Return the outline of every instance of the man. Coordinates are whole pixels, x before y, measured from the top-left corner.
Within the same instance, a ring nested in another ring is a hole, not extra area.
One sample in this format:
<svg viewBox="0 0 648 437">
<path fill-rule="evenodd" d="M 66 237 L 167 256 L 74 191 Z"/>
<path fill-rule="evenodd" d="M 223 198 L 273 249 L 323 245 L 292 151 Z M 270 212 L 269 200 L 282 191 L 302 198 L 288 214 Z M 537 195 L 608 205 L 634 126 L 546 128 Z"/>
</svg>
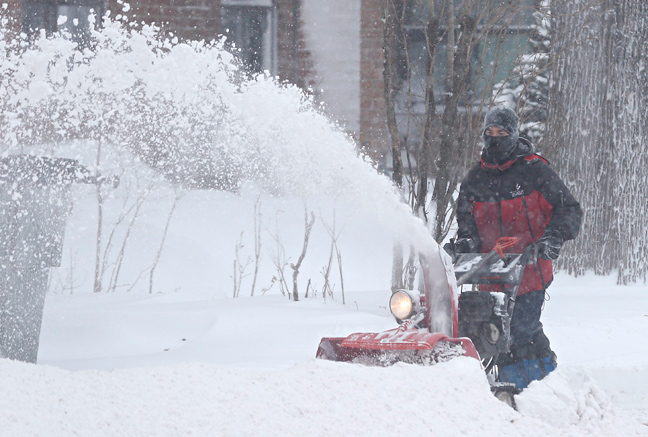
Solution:
<svg viewBox="0 0 648 437">
<path fill-rule="evenodd" d="M 452 253 L 490 252 L 499 237 L 519 237 L 519 243 L 508 251 L 521 254 L 530 244 L 535 244 L 538 258 L 526 266 L 518 292 L 511 324 L 511 353 L 498 359 L 500 381 L 514 383 L 522 390 L 533 380 L 539 380 L 556 368 L 556 357 L 544 332 L 540 318 L 546 290 L 553 279 L 552 261 L 558 257 L 562 244 L 578 235 L 582 214 L 580 206 L 556 173 L 551 168 L 547 160 L 534 153 L 532 144 L 524 138 L 519 138 L 519 118 L 512 109 L 497 107 L 488 111 L 485 117 L 483 133 L 484 147 L 479 164 L 472 168 L 462 182 L 457 206 L 458 238 L 453 248 L 447 243 L 446 250 Z"/>
</svg>

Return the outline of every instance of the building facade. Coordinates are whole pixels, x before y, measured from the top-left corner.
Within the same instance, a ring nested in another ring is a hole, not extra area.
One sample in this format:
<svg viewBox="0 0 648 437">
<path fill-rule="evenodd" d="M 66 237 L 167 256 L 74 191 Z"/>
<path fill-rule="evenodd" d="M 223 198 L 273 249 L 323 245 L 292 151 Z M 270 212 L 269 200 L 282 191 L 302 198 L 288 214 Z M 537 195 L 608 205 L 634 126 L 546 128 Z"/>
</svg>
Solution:
<svg viewBox="0 0 648 437">
<path fill-rule="evenodd" d="M 384 2 L 375 0 L 5 0 L 18 19 L 22 31 L 28 35 L 44 30 L 49 34 L 64 29 L 70 31 L 81 43 L 90 24 L 88 17 L 93 11 L 98 17 L 108 13 L 113 17 L 126 16 L 131 23 L 155 24 L 182 40 L 213 40 L 224 37 L 250 73 L 268 72 L 283 82 L 295 84 L 313 95 L 332 119 L 355 139 L 359 148 L 379 164 L 388 156 L 390 143 L 386 120 L 383 73 L 383 13 Z M 425 25 L 426 3 L 419 0 L 393 0 L 404 5 L 409 14 L 404 21 L 404 36 L 408 41 L 410 53 L 407 94 L 400 97 L 401 102 L 407 102 L 405 111 L 425 111 L 424 90 L 415 88 L 425 83 Z M 502 71 L 509 70 L 525 44 L 526 21 L 518 21 L 501 34 L 517 49 L 506 48 L 505 52 L 510 59 L 503 64 Z M 445 58 L 442 40 L 434 68 L 443 75 Z M 517 0 L 520 5 L 527 8 L 523 16 L 530 17 L 538 0 Z M 445 94 L 444 81 L 439 79 L 435 95 L 439 98 Z M 481 84 L 475 79 L 475 87 L 490 88 L 493 83 Z M 502 58 L 502 49 L 498 51 L 486 56 Z M 409 135 L 411 141 L 416 141 L 416 135 Z M 488 65 L 488 60 L 481 59 L 482 65 Z"/>
<path fill-rule="evenodd" d="M 182 40 L 213 40 L 225 36 L 241 61 L 251 73 L 266 71 L 277 77 L 279 81 L 295 84 L 315 96 L 329 116 L 356 140 L 360 148 L 378 162 L 383 158 L 387 149 L 382 78 L 382 26 L 380 2 L 373 0 L 129 0 L 8 0 L 8 6 L 18 19 L 17 24 L 25 34 L 34 35 L 44 29 L 48 35 L 66 28 L 82 43 L 86 30 L 92 25 L 87 18 L 93 13 L 100 17 L 107 13 L 114 17 L 125 14 L 129 22 L 155 24 Z"/>
</svg>

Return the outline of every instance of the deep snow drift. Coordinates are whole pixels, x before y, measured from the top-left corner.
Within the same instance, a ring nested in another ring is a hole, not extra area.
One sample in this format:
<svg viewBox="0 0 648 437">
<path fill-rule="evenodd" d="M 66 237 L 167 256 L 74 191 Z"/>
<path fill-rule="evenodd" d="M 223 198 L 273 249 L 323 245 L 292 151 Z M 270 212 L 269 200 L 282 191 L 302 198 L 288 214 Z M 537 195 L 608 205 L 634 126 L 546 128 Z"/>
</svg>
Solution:
<svg viewBox="0 0 648 437">
<path fill-rule="evenodd" d="M 388 181 L 357 156 L 352 142 L 323 116 L 301 92 L 263 77 L 244 80 L 219 44 L 180 44 L 160 39 L 153 28 L 133 33 L 109 21 L 96 38 L 95 51 L 79 51 L 63 38 L 40 39 L 28 50 L 17 50 L 15 40 L 0 38 L 9 54 L 0 65 L 1 138 L 2 154 L 29 153 L 77 158 L 92 171 L 121 177 L 119 189 L 74 186 L 61 268 L 53 269 L 42 332 L 38 366 L 0 360 L 0 434 L 5 435 L 400 435 L 646 435 L 647 351 L 641 347 L 647 322 L 645 288 L 621 288 L 599 278 L 558 278 L 544 319 L 560 360 L 560 369 L 544 381 L 532 385 L 520 398 L 517 413 L 492 397 L 479 363 L 463 358 L 431 368 L 402 365 L 381 369 L 314 360 L 319 338 L 395 327 L 387 309 L 393 241 L 425 251 L 439 251 L 420 221 L 411 217 Z M 160 177 L 161 173 L 210 170 L 212 165 L 239 187 L 233 192 L 181 190 Z M 288 300 L 294 264 L 303 245 L 305 218 L 317 219 L 298 279 L 300 302 Z M 99 197 L 102 204 L 101 293 L 93 293 Z M 254 298 L 251 294 L 256 246 L 261 254 Z M 325 291 L 328 265 L 330 293 Z"/>
</svg>

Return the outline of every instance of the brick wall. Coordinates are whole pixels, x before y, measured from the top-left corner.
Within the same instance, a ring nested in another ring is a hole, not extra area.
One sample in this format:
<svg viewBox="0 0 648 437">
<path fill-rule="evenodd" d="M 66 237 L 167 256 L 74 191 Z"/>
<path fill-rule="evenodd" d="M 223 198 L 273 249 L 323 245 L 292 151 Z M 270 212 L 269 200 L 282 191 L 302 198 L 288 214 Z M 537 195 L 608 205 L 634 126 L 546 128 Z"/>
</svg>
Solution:
<svg viewBox="0 0 648 437">
<path fill-rule="evenodd" d="M 114 0 L 108 0 L 108 6 L 113 16 L 117 14 L 126 14 L 135 21 L 150 24 L 155 23 L 161 26 L 165 31 L 170 32 L 182 39 L 190 40 L 211 39 L 217 38 L 221 33 L 221 0 L 130 0 L 131 9 L 127 12 L 123 12 L 123 7 Z M 309 79 L 312 66 L 309 53 L 306 47 L 301 29 L 301 0 L 276 0 L 277 18 L 277 74 L 281 80 L 296 84 L 301 87 L 305 88 L 310 84 Z"/>
<path fill-rule="evenodd" d="M 360 114 L 359 131 L 356 135 L 362 149 L 375 160 L 382 160 L 388 149 L 388 141 L 383 90 L 383 62 L 382 1 L 370 0 L 352 0 L 361 2 L 360 25 Z M 211 40 L 218 37 L 220 33 L 221 0 L 130 0 L 130 10 L 124 12 L 124 7 L 115 0 L 106 0 L 107 7 L 113 17 L 123 13 L 135 22 L 160 25 L 165 31 L 171 32 L 181 39 L 194 40 Z M 304 37 L 302 17 L 302 0 L 275 0 L 277 15 L 277 72 L 279 79 L 293 83 L 305 89 L 315 83 L 314 65 Z M 8 5 L 9 12 L 19 16 L 21 0 L 4 0 Z"/>
<path fill-rule="evenodd" d="M 377 162 L 383 161 L 388 149 L 388 132 L 386 122 L 386 116 L 384 94 L 383 69 L 383 48 L 382 1 L 370 0 L 362 0 L 361 13 L 361 63 L 360 108 L 361 113 L 360 126 L 360 145 L 364 152 Z"/>
<path fill-rule="evenodd" d="M 170 32 L 184 40 L 212 40 L 218 37 L 220 26 L 220 0 L 130 0 L 130 10 L 124 13 L 122 5 L 118 4 L 116 0 L 108 0 L 108 7 L 113 17 L 117 14 L 125 14 L 136 22 L 150 24 L 154 23 L 162 27 L 165 31 Z"/>
<path fill-rule="evenodd" d="M 276 0 L 277 18 L 277 74 L 280 80 L 290 82 L 302 88 L 306 88 L 310 85 L 311 71 L 313 66 L 310 54 L 306 46 L 303 30 L 302 13 L 302 0 Z"/>
</svg>

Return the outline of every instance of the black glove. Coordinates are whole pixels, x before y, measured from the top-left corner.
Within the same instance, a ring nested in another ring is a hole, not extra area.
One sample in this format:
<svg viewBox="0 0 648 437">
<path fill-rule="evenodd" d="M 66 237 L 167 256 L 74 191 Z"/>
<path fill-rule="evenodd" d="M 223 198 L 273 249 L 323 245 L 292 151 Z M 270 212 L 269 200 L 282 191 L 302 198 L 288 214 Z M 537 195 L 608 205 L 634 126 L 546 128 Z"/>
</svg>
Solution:
<svg viewBox="0 0 648 437">
<path fill-rule="evenodd" d="M 476 240 L 471 238 L 462 238 L 455 240 L 451 239 L 451 241 L 443 246 L 444 250 L 451 256 L 455 262 L 456 255 L 460 253 L 473 253 L 478 251 L 478 246 Z"/>
<path fill-rule="evenodd" d="M 564 242 L 563 236 L 556 231 L 545 231 L 542 237 L 536 242 L 537 252 L 537 256 L 546 260 L 555 260 L 559 257 L 560 250 Z"/>
</svg>

